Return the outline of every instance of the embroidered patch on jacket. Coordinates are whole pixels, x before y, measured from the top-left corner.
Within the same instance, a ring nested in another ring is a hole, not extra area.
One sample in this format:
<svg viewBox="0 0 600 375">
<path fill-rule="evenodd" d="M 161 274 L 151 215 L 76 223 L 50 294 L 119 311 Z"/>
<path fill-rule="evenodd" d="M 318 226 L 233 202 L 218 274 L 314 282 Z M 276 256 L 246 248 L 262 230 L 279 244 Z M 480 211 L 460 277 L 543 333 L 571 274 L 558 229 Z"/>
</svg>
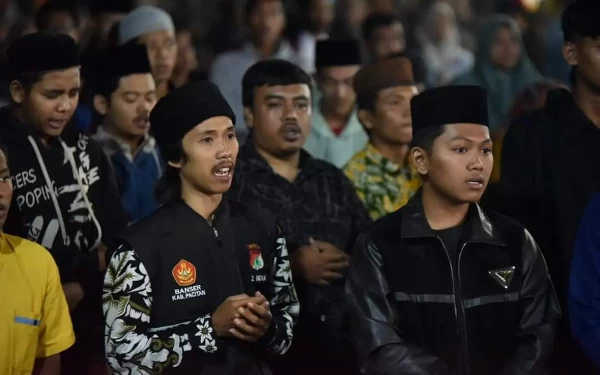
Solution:
<svg viewBox="0 0 600 375">
<path fill-rule="evenodd" d="M 488 271 L 490 276 L 502 287 L 505 289 L 508 289 L 512 280 L 513 276 L 514 276 L 515 266 L 510 267 Z"/>
<path fill-rule="evenodd" d="M 264 262 L 262 257 L 261 250 L 260 246 L 257 244 L 248 244 L 250 245 L 246 245 L 246 247 L 249 253 L 249 258 L 250 266 L 255 270 L 259 270 L 263 268 L 264 266 Z"/>
<path fill-rule="evenodd" d="M 172 270 L 172 274 L 174 278 L 178 285 L 183 286 L 188 286 L 194 284 L 196 281 L 196 269 L 194 265 L 186 260 L 182 259 L 177 264 Z"/>
</svg>

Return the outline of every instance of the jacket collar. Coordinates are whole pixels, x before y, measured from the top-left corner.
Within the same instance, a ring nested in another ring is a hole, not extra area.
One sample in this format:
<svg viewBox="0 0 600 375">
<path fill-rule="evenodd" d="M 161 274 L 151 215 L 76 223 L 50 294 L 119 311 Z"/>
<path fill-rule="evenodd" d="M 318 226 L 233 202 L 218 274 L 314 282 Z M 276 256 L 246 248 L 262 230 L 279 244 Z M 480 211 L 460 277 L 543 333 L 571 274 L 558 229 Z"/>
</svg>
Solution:
<svg viewBox="0 0 600 375">
<path fill-rule="evenodd" d="M 500 246 L 505 246 L 505 242 L 503 237 L 497 230 L 483 210 L 478 204 L 474 203 L 470 205 L 465 222 L 465 230 L 463 239 L 465 242 L 482 243 Z M 401 234 L 402 238 L 434 238 L 438 237 L 434 230 L 430 226 L 426 218 L 422 202 L 422 190 L 420 190 L 407 204 L 402 210 Z"/>
<path fill-rule="evenodd" d="M 123 153 L 131 163 L 137 155 L 133 155 L 131 151 L 131 147 L 126 143 L 114 136 L 105 129 L 103 125 L 99 125 L 97 132 L 92 138 L 99 143 L 109 156 L 119 152 Z M 155 139 L 146 133 L 138 150 L 138 154 L 141 152 L 148 153 L 152 153 L 155 146 Z"/>
<path fill-rule="evenodd" d="M 251 135 L 251 133 L 242 148 L 238 157 L 238 163 L 246 163 L 250 171 L 271 173 L 271 174 L 275 173 L 271 166 L 268 163 L 260 154 L 256 149 L 255 145 L 253 144 Z M 303 149 L 300 149 L 300 168 L 302 176 L 311 176 L 314 174 L 318 174 L 324 171 L 323 165 L 316 159 Z"/>
</svg>

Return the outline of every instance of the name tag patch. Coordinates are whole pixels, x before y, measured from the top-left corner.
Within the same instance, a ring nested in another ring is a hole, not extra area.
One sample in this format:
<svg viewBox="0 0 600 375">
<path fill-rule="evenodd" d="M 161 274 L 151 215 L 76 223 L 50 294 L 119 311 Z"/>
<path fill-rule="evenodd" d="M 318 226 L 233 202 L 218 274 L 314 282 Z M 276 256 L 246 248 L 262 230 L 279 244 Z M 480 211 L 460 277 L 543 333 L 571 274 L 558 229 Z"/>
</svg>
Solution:
<svg viewBox="0 0 600 375">
<path fill-rule="evenodd" d="M 14 321 L 15 323 L 29 325 L 34 326 L 38 326 L 40 325 L 40 321 L 37 319 L 26 318 L 26 317 L 15 316 Z"/>
<path fill-rule="evenodd" d="M 193 285 L 193 286 L 182 288 L 174 289 L 174 293 L 172 296 L 172 301 L 183 300 L 200 297 L 206 295 L 206 291 L 199 285 Z"/>
</svg>

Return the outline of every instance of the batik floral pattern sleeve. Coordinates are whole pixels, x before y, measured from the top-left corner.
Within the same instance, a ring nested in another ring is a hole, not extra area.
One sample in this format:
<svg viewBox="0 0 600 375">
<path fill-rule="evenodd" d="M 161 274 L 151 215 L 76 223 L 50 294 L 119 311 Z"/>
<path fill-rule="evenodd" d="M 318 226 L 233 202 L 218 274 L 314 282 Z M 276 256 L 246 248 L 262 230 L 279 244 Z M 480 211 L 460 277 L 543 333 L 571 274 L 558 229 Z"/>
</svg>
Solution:
<svg viewBox="0 0 600 375">
<path fill-rule="evenodd" d="M 282 355 L 286 353 L 292 344 L 293 334 L 293 329 L 298 319 L 300 308 L 291 272 L 286 241 L 281 231 L 278 230 L 274 255 L 274 262 L 271 276 L 273 292 L 270 302 L 271 311 L 273 318 L 273 323 L 275 326 L 274 335 L 269 344 L 269 351 L 275 354 Z"/>
<path fill-rule="evenodd" d="M 108 362 L 113 372 L 117 374 L 140 375 L 160 374 L 166 368 L 179 366 L 185 358 L 185 353 L 197 350 L 212 354 L 217 351 L 216 336 L 210 315 L 202 316 L 195 320 L 168 327 L 150 329 L 150 319 L 152 307 L 152 289 L 150 278 L 144 265 L 132 249 L 122 245 L 112 257 L 105 276 L 103 294 L 103 308 L 105 320 L 105 349 Z"/>
</svg>

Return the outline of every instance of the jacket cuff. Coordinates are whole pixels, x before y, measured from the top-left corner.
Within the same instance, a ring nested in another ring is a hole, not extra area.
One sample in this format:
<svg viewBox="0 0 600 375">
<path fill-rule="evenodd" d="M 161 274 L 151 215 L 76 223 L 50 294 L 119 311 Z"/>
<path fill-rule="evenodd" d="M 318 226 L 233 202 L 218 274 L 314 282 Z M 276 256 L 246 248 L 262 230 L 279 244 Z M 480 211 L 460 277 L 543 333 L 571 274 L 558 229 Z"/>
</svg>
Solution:
<svg viewBox="0 0 600 375">
<path fill-rule="evenodd" d="M 219 350 L 217 336 L 212 322 L 212 318 L 210 314 L 197 318 L 193 323 L 193 335 L 190 339 L 194 347 L 198 348 L 202 351 L 206 353 L 215 353 Z"/>
</svg>

